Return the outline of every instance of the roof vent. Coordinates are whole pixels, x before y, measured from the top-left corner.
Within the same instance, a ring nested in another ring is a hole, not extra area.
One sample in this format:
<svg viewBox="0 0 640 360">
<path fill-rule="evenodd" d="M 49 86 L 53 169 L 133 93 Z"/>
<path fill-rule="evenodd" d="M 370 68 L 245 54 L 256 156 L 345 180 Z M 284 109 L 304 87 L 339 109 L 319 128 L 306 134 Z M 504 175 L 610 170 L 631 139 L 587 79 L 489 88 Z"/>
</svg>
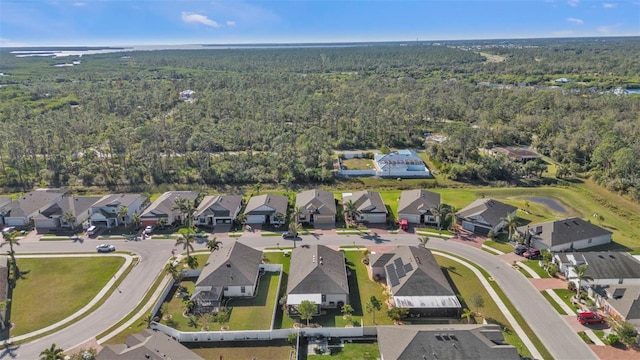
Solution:
<svg viewBox="0 0 640 360">
<path fill-rule="evenodd" d="M 226 265 L 227 268 L 230 268 L 231 266 L 230 262 L 229 264 L 228 262 Z"/>
</svg>

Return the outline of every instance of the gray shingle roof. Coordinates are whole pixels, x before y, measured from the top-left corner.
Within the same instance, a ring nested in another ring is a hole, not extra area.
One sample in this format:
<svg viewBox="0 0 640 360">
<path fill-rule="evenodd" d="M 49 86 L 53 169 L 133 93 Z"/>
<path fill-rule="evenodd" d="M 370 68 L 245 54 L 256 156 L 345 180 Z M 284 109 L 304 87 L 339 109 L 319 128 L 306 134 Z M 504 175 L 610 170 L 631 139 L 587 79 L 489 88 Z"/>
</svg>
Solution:
<svg viewBox="0 0 640 360">
<path fill-rule="evenodd" d="M 255 282 L 262 259 L 262 252 L 239 242 L 235 241 L 231 246 L 212 252 L 197 281 L 195 286 L 253 286 Z"/>
<path fill-rule="evenodd" d="M 442 270 L 429 249 L 415 246 L 401 246 L 392 252 L 394 254 L 387 262 L 387 264 L 402 265 L 404 276 L 398 278 L 399 281 L 397 285 L 391 287 L 391 291 L 394 296 L 445 296 L 456 295 L 443 273 Z M 389 281 L 389 275 L 387 272 L 387 281 Z"/>
<path fill-rule="evenodd" d="M 598 285 L 594 286 L 595 290 L 602 296 L 607 297 L 607 301 L 615 310 L 619 314 L 624 317 L 626 321 L 632 322 L 638 326 L 640 326 L 640 285 L 633 285 L 618 284 L 614 285 L 608 285 L 602 286 Z"/>
<path fill-rule="evenodd" d="M 21 196 L 15 200 L 7 204 L 0 208 L 0 212 L 7 214 L 8 217 L 27 217 L 31 216 L 41 208 L 50 204 L 57 198 L 61 197 L 68 193 L 68 189 L 56 188 L 52 188 L 48 189 L 38 189 Z"/>
<path fill-rule="evenodd" d="M 81 197 L 69 196 L 63 198 L 34 217 L 34 219 L 43 218 L 57 218 L 61 217 L 66 213 L 70 211 L 76 216 L 90 209 L 93 204 L 101 198 L 99 197 Z"/>
<path fill-rule="evenodd" d="M 321 215 L 336 215 L 336 210 L 335 199 L 333 193 L 329 191 L 313 189 L 314 190 L 309 190 L 298 193 L 296 197 L 296 207 L 303 209 L 310 213 L 314 212 Z"/>
<path fill-rule="evenodd" d="M 507 359 L 520 360 L 516 347 L 504 343 L 504 338 L 498 325 L 454 325 L 448 324 L 446 325 L 381 326 L 377 327 L 378 342 L 381 356 L 386 360 L 408 360 L 431 359 L 464 360 L 498 360 Z"/>
<path fill-rule="evenodd" d="M 574 253 L 566 253 L 567 256 L 573 256 L 577 258 L 582 257 L 588 265 L 585 274 L 595 279 L 631 279 L 640 278 L 640 262 L 628 253 L 622 252 L 578 252 Z"/>
<path fill-rule="evenodd" d="M 361 213 L 387 213 L 387 210 L 381 196 L 379 192 L 375 192 L 368 190 L 364 190 L 366 191 L 362 191 L 351 193 L 343 194 L 343 205 L 350 201 L 353 201 L 357 208 Z"/>
<path fill-rule="evenodd" d="M 346 272 L 346 266 L 343 253 L 332 249 L 323 245 L 314 245 L 307 247 L 298 247 L 292 250 L 290 269 L 287 287 L 287 294 L 315 294 L 319 293 L 324 294 L 348 294 L 349 290 Z"/>
<path fill-rule="evenodd" d="M 269 194 L 263 194 L 265 195 L 254 196 L 250 198 L 245 209 L 245 214 L 250 215 L 254 213 L 261 206 L 265 205 L 271 208 L 277 212 L 282 214 L 287 215 L 288 199 L 286 196 L 277 195 Z"/>
<path fill-rule="evenodd" d="M 141 194 L 111 194 L 103 196 L 100 200 L 93 204 L 92 208 L 93 207 L 117 206 L 128 207 L 139 198 L 144 196 Z"/>
<path fill-rule="evenodd" d="M 441 198 L 440 194 L 420 189 L 402 191 L 399 201 L 398 208 L 398 213 L 419 215 L 427 213 L 431 214 L 431 208 L 437 207 L 441 202 Z"/>
<path fill-rule="evenodd" d="M 568 218 L 568 219 L 546 222 L 519 227 L 518 232 L 526 236 L 527 232 L 539 239 L 550 247 L 565 244 L 609 234 L 613 234 L 607 230 L 579 218 Z"/>
<path fill-rule="evenodd" d="M 196 210 L 194 216 L 197 217 L 204 215 L 213 215 L 217 217 L 231 217 L 235 211 L 242 204 L 242 196 L 238 195 L 216 195 L 214 196 L 205 196 Z"/>
<path fill-rule="evenodd" d="M 486 225 L 493 227 L 497 226 L 501 221 L 501 219 L 514 212 L 518 209 L 511 205 L 507 204 L 491 199 L 477 199 L 457 213 L 456 216 L 465 220 Z"/>
<path fill-rule="evenodd" d="M 204 360 L 204 359 L 172 338 L 165 334 L 156 330 L 146 329 L 140 333 L 131 335 L 125 340 L 125 344 L 107 345 L 97 354 L 96 360 L 197 360 Z"/>
<path fill-rule="evenodd" d="M 145 210 L 141 215 L 141 219 L 150 218 L 154 219 L 162 217 L 166 217 L 170 214 L 178 215 L 179 211 L 173 209 L 178 198 L 184 198 L 193 201 L 197 199 L 199 193 L 195 191 L 169 191 L 164 193 L 159 197 L 149 206 Z"/>
</svg>

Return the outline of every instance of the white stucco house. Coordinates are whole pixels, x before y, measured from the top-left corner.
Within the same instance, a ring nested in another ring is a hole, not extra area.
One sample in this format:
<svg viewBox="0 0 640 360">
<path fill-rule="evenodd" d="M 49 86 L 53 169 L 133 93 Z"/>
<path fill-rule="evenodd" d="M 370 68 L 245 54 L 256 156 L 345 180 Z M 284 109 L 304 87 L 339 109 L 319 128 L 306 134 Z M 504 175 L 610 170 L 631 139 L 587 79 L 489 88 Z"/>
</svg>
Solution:
<svg viewBox="0 0 640 360">
<path fill-rule="evenodd" d="M 89 225 L 93 226 L 109 228 L 130 224 L 134 213 L 140 214 L 148 204 L 148 197 L 141 194 L 112 194 L 104 196 L 90 207 L 91 214 L 89 218 Z M 126 208 L 126 214 L 120 214 L 122 208 Z"/>
<path fill-rule="evenodd" d="M 612 232 L 579 218 L 568 218 L 568 219 L 546 222 L 519 227 L 517 231 L 525 243 L 537 248 L 550 250 L 551 252 L 579 250 L 610 243 L 612 240 Z"/>
</svg>

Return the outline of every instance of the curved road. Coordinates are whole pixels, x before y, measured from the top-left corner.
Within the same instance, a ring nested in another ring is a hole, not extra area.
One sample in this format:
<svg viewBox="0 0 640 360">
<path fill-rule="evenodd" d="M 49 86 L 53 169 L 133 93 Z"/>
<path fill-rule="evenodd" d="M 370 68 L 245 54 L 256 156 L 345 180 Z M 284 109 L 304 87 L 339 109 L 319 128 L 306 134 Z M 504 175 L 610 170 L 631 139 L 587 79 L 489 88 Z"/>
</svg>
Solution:
<svg viewBox="0 0 640 360">
<path fill-rule="evenodd" d="M 10 347 L 10 351 L 5 350 L 1 357 L 7 353 L 25 359 L 37 359 L 40 352 L 54 343 L 64 349 L 70 349 L 93 338 L 118 322 L 135 308 L 144 297 L 171 255 L 171 250 L 175 248 L 173 240 L 146 240 L 137 242 L 117 241 L 103 241 L 115 245 L 119 251 L 131 251 L 139 255 L 140 261 L 119 286 L 120 292 L 116 291 L 94 312 L 70 326 L 48 336 L 23 344 Z M 597 359 L 596 355 L 564 321 L 547 301 L 521 273 L 512 269 L 510 265 L 498 257 L 473 247 L 452 241 L 446 241 L 434 238 L 428 243 L 428 247 L 459 255 L 483 267 L 495 280 L 538 337 L 555 359 Z M 304 236 L 297 244 L 352 245 L 370 246 L 375 245 L 416 245 L 418 241 L 415 235 L 399 235 L 324 235 Z M 42 242 L 25 240 L 16 250 L 23 252 L 95 252 L 95 246 L 102 241 L 88 240 L 83 242 L 63 241 Z M 219 238 L 224 244 L 238 240 L 248 245 L 259 249 L 277 246 L 291 246 L 293 241 L 275 237 L 245 236 L 239 239 Z M 196 250 L 206 248 L 205 241 L 194 245 Z"/>
</svg>

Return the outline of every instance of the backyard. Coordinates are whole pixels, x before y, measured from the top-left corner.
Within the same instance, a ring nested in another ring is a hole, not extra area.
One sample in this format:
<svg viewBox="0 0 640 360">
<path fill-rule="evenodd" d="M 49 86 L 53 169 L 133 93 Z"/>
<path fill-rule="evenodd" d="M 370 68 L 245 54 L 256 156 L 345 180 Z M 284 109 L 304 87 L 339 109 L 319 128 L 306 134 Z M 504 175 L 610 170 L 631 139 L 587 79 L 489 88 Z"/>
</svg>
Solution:
<svg viewBox="0 0 640 360">
<path fill-rule="evenodd" d="M 295 352 L 295 349 L 285 340 L 270 341 L 232 342 L 220 342 L 196 343 L 192 344 L 188 343 L 183 344 L 200 356 L 205 359 L 222 359 L 226 360 L 243 359 L 289 359 L 292 351 Z"/>
<path fill-rule="evenodd" d="M 343 166 L 345 169 L 352 170 L 368 170 L 375 169 L 373 161 L 371 159 L 363 158 L 352 158 L 350 159 L 346 159 L 342 161 Z"/>
<path fill-rule="evenodd" d="M 9 319 L 15 325 L 11 330 L 11 337 L 25 334 L 53 324 L 73 314 L 90 302 L 124 264 L 125 258 L 118 256 L 96 257 L 21 258 L 17 260 L 21 271 L 29 271 L 28 277 L 18 280 L 16 286 L 13 290 Z M 54 299 L 57 301 L 45 301 Z"/>
</svg>

